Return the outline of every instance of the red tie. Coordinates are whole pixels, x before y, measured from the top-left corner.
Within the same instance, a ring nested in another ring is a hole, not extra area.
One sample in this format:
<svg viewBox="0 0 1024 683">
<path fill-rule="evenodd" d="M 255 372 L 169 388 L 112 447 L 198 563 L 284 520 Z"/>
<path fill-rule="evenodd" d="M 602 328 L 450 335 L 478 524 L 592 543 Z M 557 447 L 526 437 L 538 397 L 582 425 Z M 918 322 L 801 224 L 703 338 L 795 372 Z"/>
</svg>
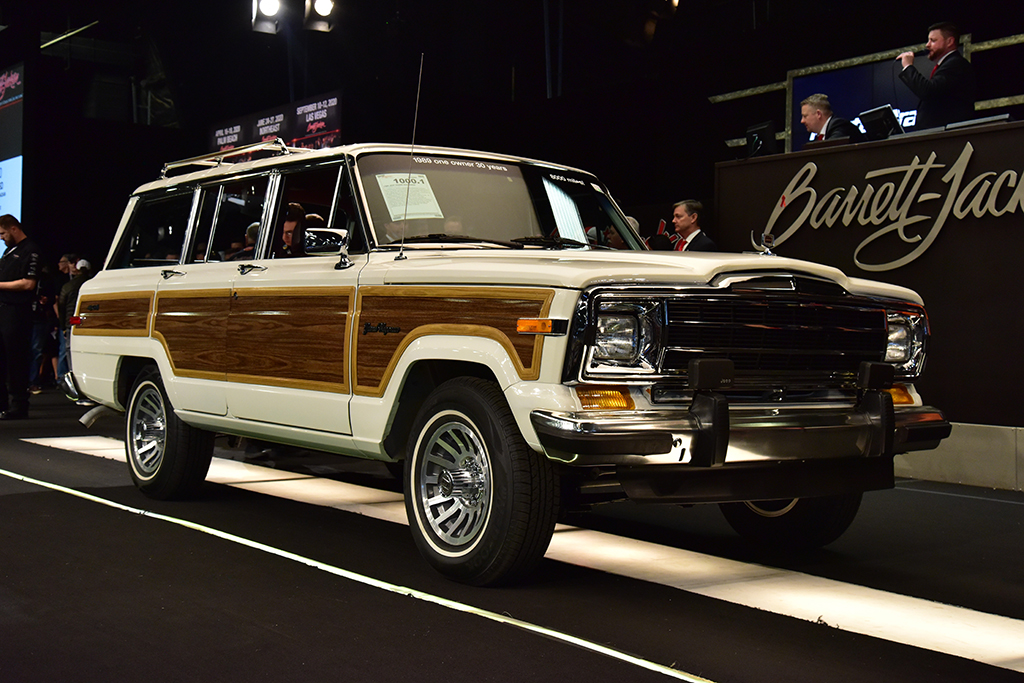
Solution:
<svg viewBox="0 0 1024 683">
<path fill-rule="evenodd" d="M 815 138 L 816 141 L 819 141 L 824 139 L 824 134 L 822 133 L 818 133 Z"/>
<path fill-rule="evenodd" d="M 933 68 L 930 75 L 930 79 L 933 77 L 939 66 L 939 65 L 940 64 L 936 63 Z"/>
</svg>

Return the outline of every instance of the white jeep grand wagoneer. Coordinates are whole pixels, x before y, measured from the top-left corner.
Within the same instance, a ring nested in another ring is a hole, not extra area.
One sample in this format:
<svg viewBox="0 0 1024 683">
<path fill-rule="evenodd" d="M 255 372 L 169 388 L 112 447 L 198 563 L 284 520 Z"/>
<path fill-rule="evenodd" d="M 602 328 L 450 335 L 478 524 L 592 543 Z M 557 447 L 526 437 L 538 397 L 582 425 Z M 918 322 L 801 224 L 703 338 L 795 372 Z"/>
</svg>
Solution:
<svg viewBox="0 0 1024 683">
<path fill-rule="evenodd" d="M 513 157 L 450 149 L 360 145 L 308 152 L 272 143 L 167 164 L 162 177 L 132 194 L 102 271 L 82 289 L 72 335 L 73 380 L 81 394 L 126 414 L 126 447 L 133 480 L 148 496 L 167 498 L 195 495 L 206 477 L 216 432 L 404 465 L 406 506 L 416 545 L 434 568 L 459 581 L 489 585 L 523 576 L 543 557 L 559 512 L 622 498 L 672 504 L 718 503 L 736 531 L 759 542 L 802 547 L 831 543 L 850 525 L 864 491 L 893 486 L 893 454 L 933 447 L 950 432 L 942 413 L 924 405 L 912 383 L 924 366 L 929 324 L 920 297 L 907 289 L 849 278 L 833 268 L 762 254 L 648 252 L 602 183 L 584 171 Z"/>
</svg>

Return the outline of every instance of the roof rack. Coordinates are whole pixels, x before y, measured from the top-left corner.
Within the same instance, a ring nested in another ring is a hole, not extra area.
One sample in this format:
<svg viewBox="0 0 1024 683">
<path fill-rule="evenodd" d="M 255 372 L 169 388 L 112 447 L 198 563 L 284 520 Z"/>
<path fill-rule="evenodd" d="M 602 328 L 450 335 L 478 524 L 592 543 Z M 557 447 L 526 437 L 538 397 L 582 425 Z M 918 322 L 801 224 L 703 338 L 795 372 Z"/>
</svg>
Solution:
<svg viewBox="0 0 1024 683">
<path fill-rule="evenodd" d="M 224 164 L 226 160 L 232 157 L 259 151 L 268 151 L 275 155 L 285 155 L 310 151 L 304 148 L 288 147 L 282 138 L 279 137 L 271 141 L 264 141 L 230 149 L 222 150 L 177 161 L 166 163 L 161 174 L 161 178 L 167 178 L 170 171 L 191 166 L 215 167 Z"/>
</svg>

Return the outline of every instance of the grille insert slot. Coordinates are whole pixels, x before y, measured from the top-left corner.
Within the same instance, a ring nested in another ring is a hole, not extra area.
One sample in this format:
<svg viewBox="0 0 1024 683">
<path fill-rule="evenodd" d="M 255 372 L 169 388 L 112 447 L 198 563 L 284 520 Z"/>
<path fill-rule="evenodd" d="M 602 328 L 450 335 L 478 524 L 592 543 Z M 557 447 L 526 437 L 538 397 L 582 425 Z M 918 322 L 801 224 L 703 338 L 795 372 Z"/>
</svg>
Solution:
<svg viewBox="0 0 1024 683">
<path fill-rule="evenodd" d="M 689 360 L 702 357 L 721 357 L 730 359 L 736 364 L 736 386 L 751 386 L 780 381 L 835 385 L 853 382 L 862 361 L 882 361 L 887 342 L 886 313 L 883 308 L 845 303 L 808 300 L 802 298 L 714 296 L 677 298 L 666 301 L 665 348 L 660 370 L 664 375 L 685 376 Z"/>
</svg>

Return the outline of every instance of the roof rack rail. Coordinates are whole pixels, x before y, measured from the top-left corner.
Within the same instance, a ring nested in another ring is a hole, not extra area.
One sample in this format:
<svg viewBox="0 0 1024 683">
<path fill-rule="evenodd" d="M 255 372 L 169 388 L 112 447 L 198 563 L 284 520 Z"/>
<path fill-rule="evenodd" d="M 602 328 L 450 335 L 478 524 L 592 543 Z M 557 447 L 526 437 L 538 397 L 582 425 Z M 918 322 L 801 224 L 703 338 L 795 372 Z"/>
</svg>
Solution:
<svg viewBox="0 0 1024 683">
<path fill-rule="evenodd" d="M 198 166 L 213 167 L 222 165 L 225 161 L 231 157 L 258 151 L 271 151 L 275 155 L 285 155 L 310 151 L 304 148 L 288 147 L 282 138 L 278 137 L 273 140 L 259 142 L 197 156 L 177 161 L 166 163 L 161 174 L 161 178 L 167 178 L 170 171 L 190 166 Z"/>
</svg>

